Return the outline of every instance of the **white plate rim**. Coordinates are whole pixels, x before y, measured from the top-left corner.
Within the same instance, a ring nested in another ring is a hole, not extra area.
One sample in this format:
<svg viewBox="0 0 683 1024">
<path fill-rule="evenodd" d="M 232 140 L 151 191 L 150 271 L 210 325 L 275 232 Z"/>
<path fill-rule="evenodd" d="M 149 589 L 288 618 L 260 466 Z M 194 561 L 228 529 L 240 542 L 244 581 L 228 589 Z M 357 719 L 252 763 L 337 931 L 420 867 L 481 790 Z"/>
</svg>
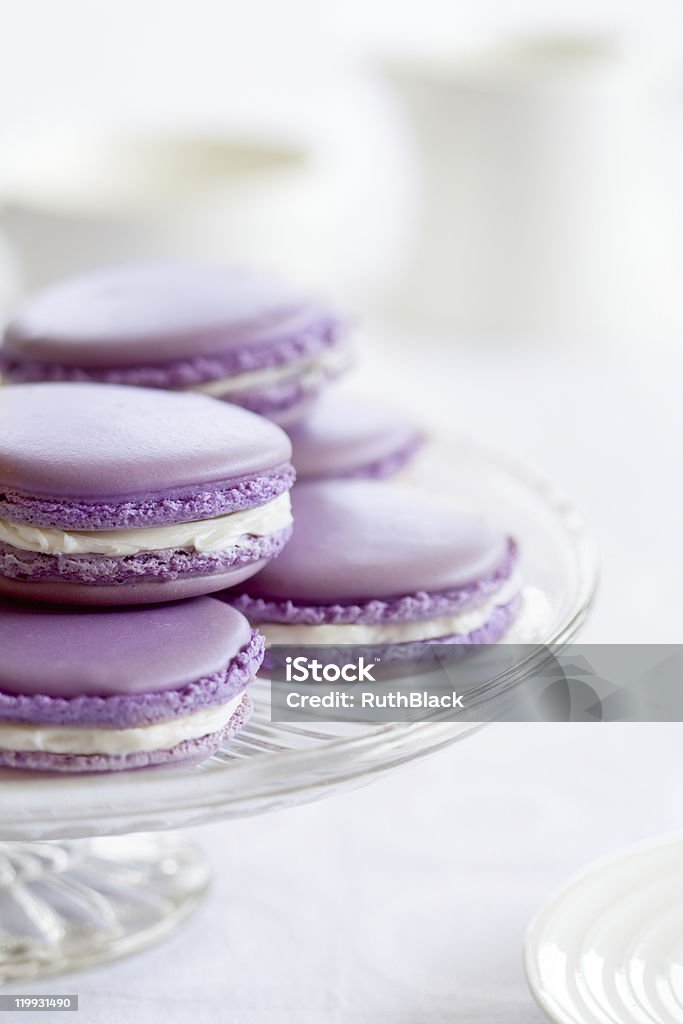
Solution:
<svg viewBox="0 0 683 1024">
<path fill-rule="evenodd" d="M 575 1017 L 564 1012 L 542 981 L 538 968 L 537 957 L 540 936 L 557 908 L 585 883 L 608 868 L 641 855 L 668 847 L 683 846 L 683 830 L 675 830 L 636 842 L 593 860 L 573 874 L 543 902 L 530 921 L 525 931 L 523 961 L 524 974 L 531 994 L 536 1004 L 552 1024 L 578 1024 Z M 586 1019 L 586 1024 L 594 1024 L 593 1020 Z"/>
</svg>

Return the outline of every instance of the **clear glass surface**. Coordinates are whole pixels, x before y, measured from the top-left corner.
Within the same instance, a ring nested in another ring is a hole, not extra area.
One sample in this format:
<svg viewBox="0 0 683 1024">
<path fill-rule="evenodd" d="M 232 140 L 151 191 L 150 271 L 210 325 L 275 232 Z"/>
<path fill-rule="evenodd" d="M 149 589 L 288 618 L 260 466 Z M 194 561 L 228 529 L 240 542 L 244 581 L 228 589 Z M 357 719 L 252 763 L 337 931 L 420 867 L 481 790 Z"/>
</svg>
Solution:
<svg viewBox="0 0 683 1024">
<path fill-rule="evenodd" d="M 470 723 L 366 724 L 300 726 L 270 723 L 268 682 L 259 680 L 252 689 L 257 710 L 240 735 L 203 765 L 96 776 L 66 776 L 0 771 L 0 840 L 21 841 L 60 840 L 169 829 L 272 810 L 315 799 L 373 780 L 378 774 L 434 752 L 466 736 L 479 726 Z M 573 637 L 588 612 L 598 579 L 595 551 L 577 511 L 557 489 L 496 454 L 481 450 L 467 440 L 429 445 L 407 473 L 416 487 L 441 493 L 500 525 L 519 539 L 524 584 L 545 596 L 546 610 L 542 625 L 524 636 L 525 642 L 563 643 Z"/>
<path fill-rule="evenodd" d="M 200 904 L 211 876 L 203 855 L 190 844 L 171 836 L 134 835 L 120 837 L 47 843 L 0 843 L 0 983 L 64 973 L 132 954 L 174 933 Z"/>
</svg>

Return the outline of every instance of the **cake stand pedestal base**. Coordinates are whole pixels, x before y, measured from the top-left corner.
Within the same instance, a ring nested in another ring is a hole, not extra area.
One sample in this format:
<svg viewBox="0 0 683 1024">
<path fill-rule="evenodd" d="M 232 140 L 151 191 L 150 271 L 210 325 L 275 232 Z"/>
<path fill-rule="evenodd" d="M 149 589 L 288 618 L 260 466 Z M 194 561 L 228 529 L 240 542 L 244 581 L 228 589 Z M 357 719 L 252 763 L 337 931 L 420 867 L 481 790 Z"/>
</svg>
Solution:
<svg viewBox="0 0 683 1024">
<path fill-rule="evenodd" d="M 200 903 L 209 881 L 209 870 L 200 852 L 193 846 L 168 835 L 135 834 L 122 837 L 40 842 L 0 842 L 0 983 L 66 973 L 134 953 L 172 934 Z"/>
</svg>

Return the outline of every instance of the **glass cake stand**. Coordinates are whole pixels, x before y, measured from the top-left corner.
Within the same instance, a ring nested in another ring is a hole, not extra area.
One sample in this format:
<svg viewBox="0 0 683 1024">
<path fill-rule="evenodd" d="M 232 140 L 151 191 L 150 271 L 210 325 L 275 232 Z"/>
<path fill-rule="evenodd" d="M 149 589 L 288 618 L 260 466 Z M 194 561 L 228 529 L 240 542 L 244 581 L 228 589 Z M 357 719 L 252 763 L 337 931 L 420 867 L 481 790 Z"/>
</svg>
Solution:
<svg viewBox="0 0 683 1024">
<path fill-rule="evenodd" d="M 268 682 L 258 680 L 252 687 L 256 713 L 237 738 L 202 765 L 98 776 L 66 776 L 0 771 L 0 982 L 67 972 L 137 951 L 173 932 L 200 902 L 210 878 L 202 855 L 193 845 L 163 832 L 227 818 L 257 814 L 317 799 L 369 782 L 381 774 L 461 740 L 479 726 L 469 722 L 316 724 L 312 727 L 270 722 Z M 514 638 L 530 643 L 561 644 L 572 638 L 588 612 L 596 587 L 598 561 L 579 514 L 557 489 L 501 457 L 461 439 L 427 446 L 407 475 L 416 485 L 441 492 L 458 503 L 497 522 L 519 539 L 527 600 Z M 528 608 L 538 608 L 540 596 L 544 614 L 527 615 Z"/>
</svg>

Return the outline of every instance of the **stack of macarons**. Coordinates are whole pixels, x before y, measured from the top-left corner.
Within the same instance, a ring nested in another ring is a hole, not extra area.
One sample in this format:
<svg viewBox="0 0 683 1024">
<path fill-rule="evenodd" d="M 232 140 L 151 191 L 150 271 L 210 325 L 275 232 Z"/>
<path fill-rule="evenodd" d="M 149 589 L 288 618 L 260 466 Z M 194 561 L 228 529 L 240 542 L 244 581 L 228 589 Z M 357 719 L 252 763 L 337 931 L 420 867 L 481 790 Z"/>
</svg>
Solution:
<svg viewBox="0 0 683 1024">
<path fill-rule="evenodd" d="M 289 493 L 294 476 L 290 442 L 280 427 L 243 409 L 205 396 L 90 383 L 35 384 L 0 387 L 0 636 L 0 765 L 34 770 L 105 771 L 196 760 L 208 756 L 241 727 L 252 709 L 246 689 L 263 661 L 264 640 L 241 613 L 208 595 L 232 586 L 264 567 L 285 545 L 293 529 Z"/>
<path fill-rule="evenodd" d="M 0 766 L 61 772 L 108 771 L 203 760 L 239 730 L 252 711 L 247 689 L 263 659 L 263 639 L 239 613 L 215 598 L 209 596 L 139 608 L 80 608 L 0 600 Z"/>
<path fill-rule="evenodd" d="M 160 263 L 98 270 L 53 286 L 29 299 L 7 326 L 0 352 L 0 374 L 8 383 L 79 382 L 114 384 L 202 394 L 240 406 L 285 426 L 291 434 L 298 479 L 350 476 L 386 476 L 403 467 L 422 443 L 420 433 L 400 416 L 325 394 L 327 385 L 352 364 L 347 322 L 318 300 L 288 287 L 278 279 L 265 274 L 175 263 Z"/>
<path fill-rule="evenodd" d="M 326 385 L 351 363 L 345 321 L 323 304 L 265 275 L 174 263 L 106 269 L 52 287 L 28 300 L 7 327 L 0 351 L 0 685 L 0 765 L 38 770 L 103 771 L 202 760 L 236 732 L 249 715 L 248 685 L 262 664 L 265 644 L 384 644 L 490 642 L 502 639 L 520 604 L 515 541 L 394 479 L 412 459 L 423 441 L 420 431 L 399 416 L 332 394 Z"/>
</svg>

